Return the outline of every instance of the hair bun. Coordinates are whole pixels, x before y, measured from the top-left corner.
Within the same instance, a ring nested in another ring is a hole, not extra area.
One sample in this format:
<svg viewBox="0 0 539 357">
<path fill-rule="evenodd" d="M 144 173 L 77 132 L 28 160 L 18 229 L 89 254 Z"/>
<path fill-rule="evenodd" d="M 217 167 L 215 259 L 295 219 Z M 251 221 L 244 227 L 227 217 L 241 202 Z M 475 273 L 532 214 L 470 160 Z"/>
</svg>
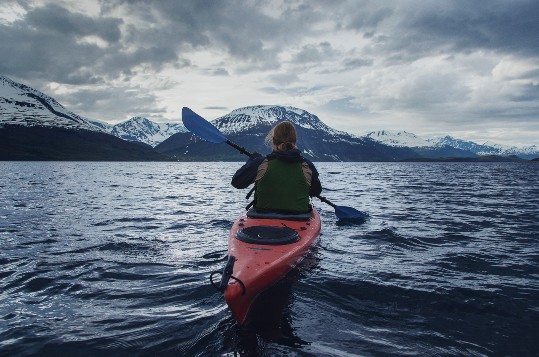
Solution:
<svg viewBox="0 0 539 357">
<path fill-rule="evenodd" d="M 266 143 L 273 143 L 274 150 L 283 151 L 291 150 L 296 148 L 297 135 L 296 130 L 294 126 L 291 122 L 287 121 L 283 121 L 274 126 L 266 138 Z"/>
</svg>

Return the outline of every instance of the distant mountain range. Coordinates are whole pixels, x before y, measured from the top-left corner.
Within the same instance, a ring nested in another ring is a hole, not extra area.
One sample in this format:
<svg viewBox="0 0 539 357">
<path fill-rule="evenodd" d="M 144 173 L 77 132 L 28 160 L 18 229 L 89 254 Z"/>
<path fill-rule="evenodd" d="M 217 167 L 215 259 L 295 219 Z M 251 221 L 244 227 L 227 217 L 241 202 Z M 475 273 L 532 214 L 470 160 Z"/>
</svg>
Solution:
<svg viewBox="0 0 539 357">
<path fill-rule="evenodd" d="M 196 138 L 179 123 L 156 123 L 146 118 L 136 117 L 115 125 L 82 117 L 67 110 L 54 99 L 34 89 L 0 75 L 0 160 L 7 160 L 245 160 L 240 154 L 226 145 L 211 144 Z M 271 150 L 263 144 L 266 134 L 279 120 L 289 120 L 297 126 L 299 140 L 298 145 L 306 157 L 316 161 L 388 161 L 457 158 L 478 159 L 495 156 L 494 160 L 514 160 L 516 156 L 523 159 L 539 158 L 539 149 L 535 146 L 523 148 L 507 147 L 489 143 L 479 144 L 450 137 L 423 139 L 409 132 L 378 131 L 362 136 L 357 136 L 330 128 L 316 116 L 301 109 L 290 107 L 260 105 L 236 109 L 230 113 L 211 122 L 232 141 L 245 146 L 248 150 L 266 153 Z"/>
<path fill-rule="evenodd" d="M 418 151 L 427 150 L 431 148 L 437 148 L 450 147 L 479 156 L 516 156 L 526 159 L 531 159 L 539 156 L 539 148 L 535 145 L 526 147 L 506 146 L 487 142 L 482 144 L 478 144 L 474 142 L 454 138 L 450 136 L 446 136 L 437 138 L 425 139 L 421 138 L 414 134 L 405 131 L 399 132 L 384 130 L 382 131 L 372 132 L 366 135 L 371 138 L 387 145 L 394 146 L 411 147 Z"/>
<path fill-rule="evenodd" d="M 264 144 L 265 136 L 276 123 L 285 119 L 295 124 L 298 132 L 298 146 L 303 152 L 306 157 L 316 161 L 392 161 L 417 156 L 414 151 L 408 148 L 391 147 L 365 137 L 358 137 L 330 128 L 314 115 L 297 108 L 277 106 L 252 106 L 238 109 L 211 122 L 228 137 L 230 141 L 238 143 L 252 151 L 267 153 L 272 150 Z M 240 154 L 226 145 L 215 145 L 200 140 L 189 133 L 176 133 L 157 146 L 156 151 L 179 160 L 245 160 Z"/>
</svg>

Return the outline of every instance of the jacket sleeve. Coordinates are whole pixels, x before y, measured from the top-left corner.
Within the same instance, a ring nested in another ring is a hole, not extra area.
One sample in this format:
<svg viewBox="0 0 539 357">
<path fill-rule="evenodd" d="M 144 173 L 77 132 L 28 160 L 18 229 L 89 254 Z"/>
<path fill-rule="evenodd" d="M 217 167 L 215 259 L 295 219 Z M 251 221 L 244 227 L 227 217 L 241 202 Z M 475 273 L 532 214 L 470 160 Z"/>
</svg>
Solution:
<svg viewBox="0 0 539 357">
<path fill-rule="evenodd" d="M 309 160 L 305 160 L 309 166 L 312 172 L 312 179 L 309 194 L 311 197 L 315 197 L 320 195 L 322 191 L 322 188 L 321 183 L 319 179 L 319 174 L 313 163 Z"/>
<path fill-rule="evenodd" d="M 243 189 L 254 183 L 257 175 L 258 166 L 264 161 L 265 157 L 255 153 L 251 156 L 243 166 L 237 170 L 232 179 L 232 186 L 238 189 Z"/>
</svg>

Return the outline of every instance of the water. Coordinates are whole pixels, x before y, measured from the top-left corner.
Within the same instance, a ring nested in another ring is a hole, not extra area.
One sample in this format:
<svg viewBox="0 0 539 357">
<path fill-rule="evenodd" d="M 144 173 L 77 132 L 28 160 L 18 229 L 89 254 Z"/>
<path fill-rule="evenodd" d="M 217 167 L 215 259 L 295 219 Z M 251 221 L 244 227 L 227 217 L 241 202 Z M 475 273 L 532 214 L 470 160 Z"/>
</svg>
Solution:
<svg viewBox="0 0 539 357">
<path fill-rule="evenodd" d="M 261 312 L 270 309 L 273 321 L 244 328 L 237 327 L 221 295 L 208 284 L 209 272 L 220 269 L 226 263 L 228 229 L 245 204 L 245 192 L 233 189 L 228 183 L 239 163 L 138 163 L 0 162 L 0 355 L 27 356 L 219 355 L 376 356 L 536 356 L 539 352 L 539 223 L 539 165 L 506 163 L 469 164 L 405 163 L 317 163 L 326 196 L 336 204 L 350 206 L 371 214 L 364 224 L 338 224 L 330 206 L 317 202 L 323 221 L 321 241 L 299 270 L 268 294 Z"/>
</svg>

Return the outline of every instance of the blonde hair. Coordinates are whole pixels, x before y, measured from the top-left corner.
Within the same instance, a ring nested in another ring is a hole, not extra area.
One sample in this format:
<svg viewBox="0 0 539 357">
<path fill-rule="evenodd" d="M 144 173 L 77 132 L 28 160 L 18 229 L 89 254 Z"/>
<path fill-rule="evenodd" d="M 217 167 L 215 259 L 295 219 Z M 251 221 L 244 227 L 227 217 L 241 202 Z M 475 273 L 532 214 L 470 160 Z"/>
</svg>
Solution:
<svg viewBox="0 0 539 357">
<path fill-rule="evenodd" d="M 297 134 L 294 126 L 290 121 L 284 121 L 279 123 L 271 129 L 266 138 L 265 143 L 272 146 L 274 151 L 285 151 L 289 150 L 296 149 Z"/>
</svg>

